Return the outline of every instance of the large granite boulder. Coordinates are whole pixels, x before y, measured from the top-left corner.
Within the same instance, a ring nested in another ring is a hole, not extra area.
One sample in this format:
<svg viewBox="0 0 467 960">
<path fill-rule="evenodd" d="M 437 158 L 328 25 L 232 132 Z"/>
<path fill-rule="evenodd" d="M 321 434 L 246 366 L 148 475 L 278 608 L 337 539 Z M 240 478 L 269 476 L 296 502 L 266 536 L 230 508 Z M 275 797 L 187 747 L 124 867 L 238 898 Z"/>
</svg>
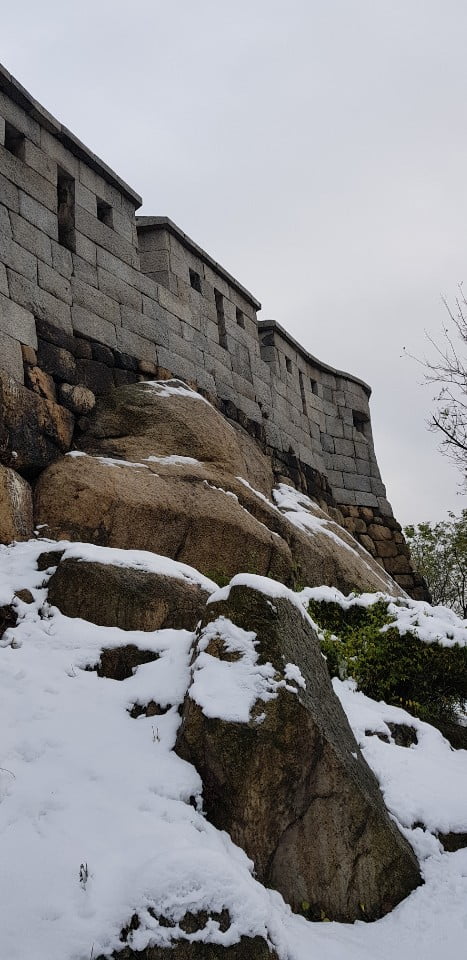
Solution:
<svg viewBox="0 0 467 960">
<path fill-rule="evenodd" d="M 332 687 L 312 624 L 289 592 L 277 585 L 275 590 L 259 578 L 240 578 L 211 598 L 195 641 L 192 683 L 185 700 L 176 749 L 182 757 L 195 765 L 202 779 L 204 808 L 211 823 L 229 833 L 254 861 L 258 879 L 278 890 L 294 909 L 311 918 L 347 921 L 376 919 L 389 911 L 421 882 L 418 865 L 413 852 L 386 811 L 378 783 L 363 757 Z"/>
<path fill-rule="evenodd" d="M 33 536 L 33 504 L 31 486 L 17 473 L 12 469 L 0 465 L 0 543 L 7 544 L 16 540 L 26 540 Z"/>
<path fill-rule="evenodd" d="M 166 628 L 194 630 L 204 610 L 211 591 L 202 583 L 186 576 L 157 573 L 133 567 L 77 558 L 65 558 L 58 565 L 48 584 L 48 601 L 68 617 L 76 617 L 103 626 L 115 626 L 125 630 L 151 631 Z"/>
<path fill-rule="evenodd" d="M 36 523 L 45 524 L 45 533 L 55 539 L 68 539 L 127 549 L 148 550 L 190 564 L 212 579 L 229 578 L 242 568 L 287 581 L 293 565 L 290 547 L 243 508 L 236 499 L 181 465 L 149 464 L 145 467 L 134 467 L 123 462 L 118 466 L 90 457 L 68 457 L 55 464 L 42 475 L 36 488 Z"/>
<path fill-rule="evenodd" d="M 100 400 L 88 424 L 81 446 L 87 452 L 134 461 L 156 454 L 160 457 L 184 456 L 196 461 L 213 464 L 233 475 L 244 475 L 248 468 L 237 439 L 237 432 L 207 400 L 180 381 L 155 381 L 129 385 L 112 391 Z"/>
<path fill-rule="evenodd" d="M 269 576 L 291 585 L 333 584 L 346 593 L 353 589 L 401 592 L 379 564 L 344 530 L 308 499 L 296 514 L 271 502 L 273 480 L 268 457 L 199 395 L 180 384 L 154 384 L 142 383 L 117 389 L 98 402 L 81 445 L 84 449 L 55 463 L 42 474 L 36 488 L 36 523 L 45 525 L 50 537 L 85 541 L 115 547 L 148 550 L 191 564 L 220 583 L 242 570 Z"/>
</svg>

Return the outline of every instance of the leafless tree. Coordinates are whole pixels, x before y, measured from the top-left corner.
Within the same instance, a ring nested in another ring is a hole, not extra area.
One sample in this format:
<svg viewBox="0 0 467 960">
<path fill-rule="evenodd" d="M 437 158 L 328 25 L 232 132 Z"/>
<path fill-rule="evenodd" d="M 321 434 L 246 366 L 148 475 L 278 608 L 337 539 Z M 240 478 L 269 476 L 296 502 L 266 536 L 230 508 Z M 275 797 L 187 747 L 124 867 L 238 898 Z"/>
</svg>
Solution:
<svg viewBox="0 0 467 960">
<path fill-rule="evenodd" d="M 450 322 L 443 325 L 443 335 L 440 343 L 427 333 L 428 339 L 435 351 L 434 358 L 422 361 L 425 371 L 425 380 L 438 386 L 438 392 L 435 399 L 436 407 L 429 421 L 431 429 L 441 434 L 442 449 L 453 459 L 465 475 L 467 471 L 467 301 L 461 282 L 453 309 L 445 297 L 443 300 Z"/>
</svg>

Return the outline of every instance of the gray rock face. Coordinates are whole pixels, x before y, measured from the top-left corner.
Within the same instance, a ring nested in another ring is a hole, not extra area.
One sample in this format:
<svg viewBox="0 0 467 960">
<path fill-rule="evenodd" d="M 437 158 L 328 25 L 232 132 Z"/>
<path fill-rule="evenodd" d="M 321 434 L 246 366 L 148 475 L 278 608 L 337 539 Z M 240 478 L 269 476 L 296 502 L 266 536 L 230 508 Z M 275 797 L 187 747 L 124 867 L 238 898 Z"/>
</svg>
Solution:
<svg viewBox="0 0 467 960">
<path fill-rule="evenodd" d="M 60 563 L 49 581 L 48 599 L 51 604 L 58 607 L 63 614 L 70 617 L 78 617 L 102 626 L 114 626 L 128 630 L 154 631 L 163 628 L 194 629 L 204 610 L 209 594 L 200 585 L 184 580 L 132 568 L 72 559 L 66 559 Z"/>
<path fill-rule="evenodd" d="M 315 633 L 299 609 L 286 598 L 270 599 L 250 586 L 233 586 L 228 599 L 210 603 L 196 643 L 203 639 L 203 631 L 210 623 L 208 644 L 202 642 L 203 655 L 231 662 L 233 654 L 226 649 L 222 626 L 224 617 L 246 631 L 254 631 L 259 664 L 271 663 L 278 681 L 284 680 L 286 663 L 298 666 L 306 688 L 289 681 L 277 688 L 275 699 L 257 701 L 246 723 L 230 722 L 217 715 L 207 717 L 188 691 L 177 746 L 178 753 L 196 766 L 202 778 L 204 803 L 208 818 L 220 829 L 225 829 L 254 861 L 258 879 L 277 888 L 294 909 L 314 919 L 328 918 L 341 921 L 370 920 L 383 916 L 421 882 L 415 855 L 387 813 L 377 781 L 362 756 L 340 704 L 333 691 Z M 220 626 L 213 640 L 212 621 Z"/>
<path fill-rule="evenodd" d="M 44 398 L 22 386 L 0 371 L 0 407 L 1 411 L 0 430 L 0 462 L 4 465 L 12 468 L 29 479 L 33 478 L 50 463 L 57 459 L 70 448 L 73 430 L 74 419 L 71 413 L 52 401 Z"/>
<path fill-rule="evenodd" d="M 33 513 L 32 492 L 28 483 L 18 474 L 13 470 L 0 464 L 0 543 L 6 544 L 16 540 L 26 540 L 33 535 Z"/>
<path fill-rule="evenodd" d="M 209 944 L 201 942 L 183 940 L 179 941 L 171 948 L 151 947 L 144 950 L 135 952 L 129 946 L 121 951 L 112 955 L 113 960 L 225 960 L 267 960 L 277 960 L 277 954 L 269 948 L 265 940 L 259 937 L 252 938 L 242 937 L 238 943 L 227 947 L 217 944 Z M 103 956 L 95 960 L 106 960 Z"/>
</svg>

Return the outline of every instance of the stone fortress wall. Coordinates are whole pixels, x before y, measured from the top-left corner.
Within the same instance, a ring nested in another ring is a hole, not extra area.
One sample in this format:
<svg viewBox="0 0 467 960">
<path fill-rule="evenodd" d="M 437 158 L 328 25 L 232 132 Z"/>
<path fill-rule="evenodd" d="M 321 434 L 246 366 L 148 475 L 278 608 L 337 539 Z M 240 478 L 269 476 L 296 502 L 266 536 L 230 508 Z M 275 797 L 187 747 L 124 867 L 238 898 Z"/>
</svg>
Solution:
<svg viewBox="0 0 467 960">
<path fill-rule="evenodd" d="M 0 432 L 0 461 L 14 467 L 14 413 L 5 396 L 34 394 L 34 417 L 44 423 L 47 453 L 43 460 L 62 453 L 75 423 L 87 411 L 94 395 L 142 378 L 175 376 L 189 382 L 220 407 L 225 415 L 251 433 L 272 457 L 277 478 L 288 478 L 332 512 L 412 595 L 423 596 L 422 580 L 412 570 L 403 536 L 386 497 L 374 452 L 369 406 L 370 388 L 357 378 L 337 370 L 309 355 L 277 322 L 256 320 L 261 305 L 244 287 L 166 217 L 136 217 L 142 198 L 27 93 L 7 71 L 0 67 L 0 381 L 3 393 L 3 423 Z M 37 471 L 45 465 L 38 452 Z"/>
</svg>

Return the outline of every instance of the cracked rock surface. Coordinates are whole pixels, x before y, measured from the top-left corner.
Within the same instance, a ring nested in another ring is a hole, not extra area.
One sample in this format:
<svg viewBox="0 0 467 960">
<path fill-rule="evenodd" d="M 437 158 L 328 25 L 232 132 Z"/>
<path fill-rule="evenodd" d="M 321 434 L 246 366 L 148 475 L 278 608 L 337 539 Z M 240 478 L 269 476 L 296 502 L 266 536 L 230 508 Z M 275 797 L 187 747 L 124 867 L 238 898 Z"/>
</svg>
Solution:
<svg viewBox="0 0 467 960">
<path fill-rule="evenodd" d="M 311 918 L 347 921 L 376 919 L 389 911 L 420 883 L 419 869 L 412 850 L 387 813 L 376 778 L 364 760 L 339 701 L 333 691 L 317 638 L 307 618 L 286 596 L 269 600 L 262 592 L 246 585 L 232 586 L 209 603 L 194 648 L 194 679 L 202 662 L 204 669 L 224 659 L 223 670 L 235 669 L 238 664 L 229 650 L 229 625 L 255 633 L 256 673 L 266 666 L 276 693 L 255 703 L 246 722 L 235 722 L 223 712 L 222 698 L 203 706 L 192 685 L 185 700 L 176 751 L 195 765 L 203 781 L 203 798 L 207 816 L 218 828 L 226 830 L 253 860 L 259 880 L 277 889 L 293 908 Z M 286 664 L 295 664 L 300 682 L 288 681 Z"/>
</svg>

